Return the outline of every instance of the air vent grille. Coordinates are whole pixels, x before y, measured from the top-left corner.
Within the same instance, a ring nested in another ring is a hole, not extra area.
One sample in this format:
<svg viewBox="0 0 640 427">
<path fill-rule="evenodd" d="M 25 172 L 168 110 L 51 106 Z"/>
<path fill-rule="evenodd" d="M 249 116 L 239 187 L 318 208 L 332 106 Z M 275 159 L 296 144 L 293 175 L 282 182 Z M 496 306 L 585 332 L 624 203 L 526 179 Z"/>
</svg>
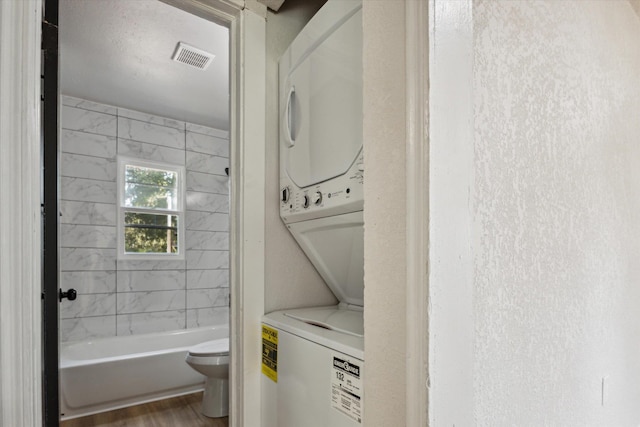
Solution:
<svg viewBox="0 0 640 427">
<path fill-rule="evenodd" d="M 181 42 L 180 41 L 172 58 L 174 61 L 182 63 L 199 69 L 204 70 L 209 66 L 215 56 L 210 53 Z"/>
</svg>

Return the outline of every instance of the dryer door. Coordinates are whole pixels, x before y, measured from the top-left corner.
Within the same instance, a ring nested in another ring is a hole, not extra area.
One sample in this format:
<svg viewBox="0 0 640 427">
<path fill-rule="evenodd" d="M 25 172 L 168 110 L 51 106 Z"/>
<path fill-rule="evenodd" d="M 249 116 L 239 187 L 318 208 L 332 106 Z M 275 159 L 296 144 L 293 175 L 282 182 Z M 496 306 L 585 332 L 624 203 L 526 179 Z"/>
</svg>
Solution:
<svg viewBox="0 0 640 427">
<path fill-rule="evenodd" d="M 355 160 L 362 146 L 362 9 L 357 9 L 354 14 L 348 16 L 316 41 L 311 40 L 307 51 L 301 54 L 298 61 L 286 75 L 281 92 L 280 107 L 281 117 L 280 148 L 284 154 L 283 161 L 286 172 L 299 189 L 316 184 L 346 173 Z"/>
<path fill-rule="evenodd" d="M 363 211 L 299 222 L 288 225 L 292 234 L 305 253 L 338 299 L 342 302 L 359 306 L 363 306 L 364 281 L 363 276 L 364 254 L 364 234 Z"/>
</svg>

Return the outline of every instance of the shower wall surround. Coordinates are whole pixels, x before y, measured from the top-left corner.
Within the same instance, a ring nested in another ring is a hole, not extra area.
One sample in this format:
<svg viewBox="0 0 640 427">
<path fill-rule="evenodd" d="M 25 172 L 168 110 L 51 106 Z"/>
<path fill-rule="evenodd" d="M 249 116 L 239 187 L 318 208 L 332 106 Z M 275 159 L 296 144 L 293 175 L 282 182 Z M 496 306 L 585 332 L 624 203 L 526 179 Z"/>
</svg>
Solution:
<svg viewBox="0 0 640 427">
<path fill-rule="evenodd" d="M 62 341 L 80 340 L 90 338 L 164 331 L 228 323 L 229 285 L 229 207 L 228 178 L 225 173 L 229 155 L 228 132 L 87 101 L 63 95 L 61 113 L 60 173 L 61 177 L 60 285 L 63 290 L 74 288 L 79 294 L 75 301 L 64 300 L 60 307 L 60 332 Z M 185 260 L 118 260 L 116 255 L 117 235 L 117 155 L 153 161 L 182 165 L 186 167 Z"/>
</svg>

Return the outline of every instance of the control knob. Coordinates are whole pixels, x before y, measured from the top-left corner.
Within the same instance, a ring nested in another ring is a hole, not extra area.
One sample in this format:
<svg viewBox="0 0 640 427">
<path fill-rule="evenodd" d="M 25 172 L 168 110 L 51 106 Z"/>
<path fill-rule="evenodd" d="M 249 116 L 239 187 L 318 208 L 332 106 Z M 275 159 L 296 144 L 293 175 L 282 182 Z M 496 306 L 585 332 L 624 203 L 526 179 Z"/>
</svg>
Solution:
<svg viewBox="0 0 640 427">
<path fill-rule="evenodd" d="M 285 203 L 288 203 L 290 199 L 290 188 L 288 187 L 284 187 L 282 190 L 281 201 Z"/>
<path fill-rule="evenodd" d="M 309 196 L 305 194 L 303 197 L 303 208 L 307 209 L 310 205 L 310 200 Z"/>
<path fill-rule="evenodd" d="M 321 192 L 319 191 L 313 195 L 313 199 L 312 200 L 315 205 L 319 205 L 322 203 L 323 197 Z"/>
</svg>

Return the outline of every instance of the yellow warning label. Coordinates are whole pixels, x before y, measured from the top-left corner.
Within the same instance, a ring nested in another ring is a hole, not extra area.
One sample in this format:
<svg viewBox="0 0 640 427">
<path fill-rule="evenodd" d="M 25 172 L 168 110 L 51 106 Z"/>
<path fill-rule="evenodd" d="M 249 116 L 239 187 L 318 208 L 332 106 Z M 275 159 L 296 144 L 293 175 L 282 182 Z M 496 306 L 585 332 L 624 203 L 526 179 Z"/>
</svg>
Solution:
<svg viewBox="0 0 640 427">
<path fill-rule="evenodd" d="M 278 332 L 277 330 L 263 324 L 262 327 L 262 373 L 272 380 L 277 383 L 277 358 L 278 336 Z"/>
</svg>

